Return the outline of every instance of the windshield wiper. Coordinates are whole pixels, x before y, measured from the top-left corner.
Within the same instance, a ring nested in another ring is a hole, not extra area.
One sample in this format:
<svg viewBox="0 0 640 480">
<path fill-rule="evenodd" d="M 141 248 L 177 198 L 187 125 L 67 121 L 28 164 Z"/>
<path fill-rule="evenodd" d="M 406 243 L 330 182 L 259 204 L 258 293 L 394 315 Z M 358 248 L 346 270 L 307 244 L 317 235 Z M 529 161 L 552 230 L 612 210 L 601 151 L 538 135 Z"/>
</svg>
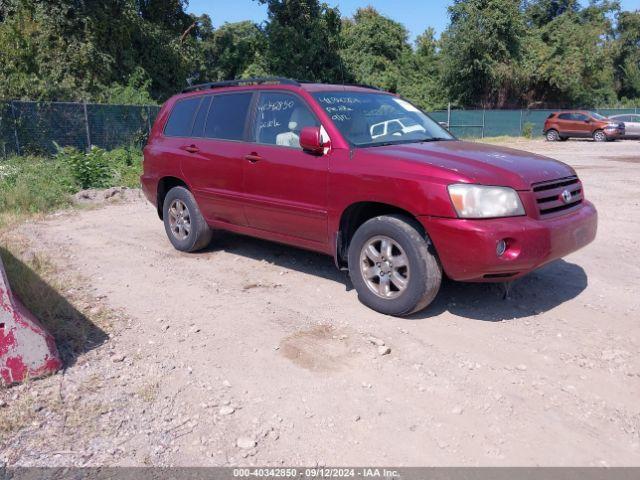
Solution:
<svg viewBox="0 0 640 480">
<path fill-rule="evenodd" d="M 452 140 L 450 138 L 438 137 L 428 137 L 430 138 L 426 138 L 415 140 L 415 142 L 421 142 L 419 143 L 426 142 L 433 142 L 444 141 L 448 141 Z"/>
</svg>

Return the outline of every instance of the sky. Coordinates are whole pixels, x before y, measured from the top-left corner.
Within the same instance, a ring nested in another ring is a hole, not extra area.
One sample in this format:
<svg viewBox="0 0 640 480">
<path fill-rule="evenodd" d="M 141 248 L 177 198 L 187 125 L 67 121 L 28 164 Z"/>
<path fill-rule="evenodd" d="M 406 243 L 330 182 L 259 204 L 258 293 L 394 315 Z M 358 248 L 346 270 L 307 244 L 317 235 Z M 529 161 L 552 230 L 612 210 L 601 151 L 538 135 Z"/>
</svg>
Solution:
<svg viewBox="0 0 640 480">
<path fill-rule="evenodd" d="M 448 23 L 447 6 L 454 2 L 450 0 L 324 0 L 331 6 L 337 6 L 343 16 L 351 16 L 358 8 L 372 5 L 381 13 L 403 24 L 409 30 L 412 41 L 429 26 L 433 27 L 439 35 L 446 27 Z M 190 0 L 188 11 L 195 14 L 208 14 L 211 18 L 215 27 L 227 22 L 235 22 L 245 20 L 250 20 L 256 23 L 260 23 L 266 19 L 266 7 L 255 0 Z M 622 7 L 626 10 L 640 10 L 640 0 L 622 0 Z"/>
</svg>

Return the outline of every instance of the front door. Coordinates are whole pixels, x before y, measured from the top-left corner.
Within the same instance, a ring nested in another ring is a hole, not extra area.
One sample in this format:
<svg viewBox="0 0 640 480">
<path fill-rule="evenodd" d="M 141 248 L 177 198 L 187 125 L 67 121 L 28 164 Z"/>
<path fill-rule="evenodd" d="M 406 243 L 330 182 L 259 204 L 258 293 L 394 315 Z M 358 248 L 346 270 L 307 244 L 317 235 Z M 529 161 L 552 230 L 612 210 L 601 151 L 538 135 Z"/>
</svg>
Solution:
<svg viewBox="0 0 640 480">
<path fill-rule="evenodd" d="M 253 124 L 253 138 L 255 143 L 247 145 L 244 166 L 245 213 L 249 227 L 313 242 L 320 246 L 328 243 L 327 224 L 327 180 L 329 155 L 313 155 L 302 150 L 299 141 L 300 131 L 306 126 L 320 126 L 319 122 L 301 97 L 291 93 L 272 91 L 259 93 Z"/>
</svg>

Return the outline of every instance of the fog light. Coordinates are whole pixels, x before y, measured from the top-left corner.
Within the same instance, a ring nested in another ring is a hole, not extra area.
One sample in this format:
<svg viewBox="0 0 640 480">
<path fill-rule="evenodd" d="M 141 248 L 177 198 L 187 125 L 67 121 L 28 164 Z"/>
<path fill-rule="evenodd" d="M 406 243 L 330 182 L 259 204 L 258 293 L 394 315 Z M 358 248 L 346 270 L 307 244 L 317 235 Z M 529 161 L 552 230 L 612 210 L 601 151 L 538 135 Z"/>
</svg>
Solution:
<svg viewBox="0 0 640 480">
<path fill-rule="evenodd" d="M 496 253 L 498 257 L 501 257 L 505 252 L 507 248 L 507 244 L 505 240 L 500 240 L 497 244 L 496 249 Z"/>
</svg>

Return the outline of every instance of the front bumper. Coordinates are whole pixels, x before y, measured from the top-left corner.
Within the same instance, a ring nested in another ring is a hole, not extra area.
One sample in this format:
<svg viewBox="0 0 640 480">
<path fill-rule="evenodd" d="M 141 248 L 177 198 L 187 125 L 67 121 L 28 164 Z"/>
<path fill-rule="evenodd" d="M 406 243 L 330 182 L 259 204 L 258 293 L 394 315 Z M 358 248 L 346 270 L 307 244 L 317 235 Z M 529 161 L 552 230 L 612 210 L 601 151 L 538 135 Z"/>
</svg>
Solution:
<svg viewBox="0 0 640 480">
<path fill-rule="evenodd" d="M 597 211 L 590 202 L 584 201 L 578 209 L 564 215 L 542 220 L 532 218 L 527 216 L 495 219 L 477 220 L 450 218 L 418 217 L 432 240 L 445 272 L 451 279 L 461 281 L 506 281 L 522 276 L 547 263 L 565 256 L 587 245 L 595 239 L 597 228 Z M 501 239 L 507 241 L 507 250 L 501 257 L 497 257 L 496 246 Z"/>
<path fill-rule="evenodd" d="M 624 128 L 616 127 L 605 127 L 604 131 L 605 135 L 609 138 L 617 138 L 621 137 L 625 135 L 625 130 Z"/>
</svg>

